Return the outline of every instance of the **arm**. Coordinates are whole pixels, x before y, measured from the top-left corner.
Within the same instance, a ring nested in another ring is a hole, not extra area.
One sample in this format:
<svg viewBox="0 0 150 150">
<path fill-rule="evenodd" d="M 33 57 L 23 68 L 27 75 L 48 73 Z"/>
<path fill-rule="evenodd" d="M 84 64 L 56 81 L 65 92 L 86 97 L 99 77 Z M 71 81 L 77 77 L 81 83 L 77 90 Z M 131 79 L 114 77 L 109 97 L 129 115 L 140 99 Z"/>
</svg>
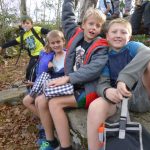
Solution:
<svg viewBox="0 0 150 150">
<path fill-rule="evenodd" d="M 110 3 L 106 3 L 107 7 L 106 6 L 106 11 L 104 13 L 106 16 L 108 14 L 111 8 Z"/>
<path fill-rule="evenodd" d="M 97 93 L 99 96 L 106 97 L 104 95 L 104 91 L 106 91 L 106 89 L 111 88 L 112 88 L 110 84 L 110 78 L 106 76 L 101 75 L 98 82 L 97 89 Z"/>
<path fill-rule="evenodd" d="M 15 40 L 11 40 L 13 41 L 10 41 L 2 45 L 2 49 L 6 48 L 17 45 L 20 43 Z"/>
<path fill-rule="evenodd" d="M 54 85 L 57 86 L 61 84 L 61 85 L 67 83 L 67 82 L 71 82 L 73 84 L 78 84 L 92 81 L 98 78 L 101 72 L 101 71 L 105 65 L 107 61 L 107 47 L 103 48 L 104 49 L 100 49 L 96 51 L 95 51 L 91 58 L 89 63 L 80 67 L 78 70 L 72 73 L 69 73 L 69 75 L 57 80 L 56 82 L 56 80 L 52 82 L 51 82 L 50 86 Z"/>
<path fill-rule="evenodd" d="M 117 81 L 121 81 L 125 83 L 128 87 L 130 89 L 132 89 L 133 85 L 138 81 L 139 76 L 142 76 L 142 74 L 145 70 L 149 61 L 150 61 L 150 48 L 145 46 L 141 46 L 138 48 L 138 52 L 137 54 L 133 59 L 119 74 Z"/>
<path fill-rule="evenodd" d="M 63 28 L 66 39 L 68 41 L 74 33 L 75 31 L 76 26 L 77 28 L 76 18 L 74 12 L 74 6 L 75 8 L 74 0 L 64 0 L 64 2 L 62 8 L 62 15 L 63 13 L 62 18 L 62 28 Z"/>
<path fill-rule="evenodd" d="M 82 66 L 76 71 L 69 74 L 70 80 L 71 83 L 74 84 L 89 82 L 98 78 L 101 72 L 107 61 L 107 54 L 106 49 L 108 49 L 103 47 L 100 51 L 100 49 L 94 52 L 94 54 L 92 55 L 89 63 Z"/>
<path fill-rule="evenodd" d="M 97 93 L 98 95 L 103 97 L 106 101 L 112 104 L 115 104 L 120 102 L 123 98 L 122 94 L 118 91 L 118 89 L 111 87 L 110 82 L 110 78 L 105 76 L 101 76 L 101 78 L 99 80 L 97 88 Z"/>
</svg>

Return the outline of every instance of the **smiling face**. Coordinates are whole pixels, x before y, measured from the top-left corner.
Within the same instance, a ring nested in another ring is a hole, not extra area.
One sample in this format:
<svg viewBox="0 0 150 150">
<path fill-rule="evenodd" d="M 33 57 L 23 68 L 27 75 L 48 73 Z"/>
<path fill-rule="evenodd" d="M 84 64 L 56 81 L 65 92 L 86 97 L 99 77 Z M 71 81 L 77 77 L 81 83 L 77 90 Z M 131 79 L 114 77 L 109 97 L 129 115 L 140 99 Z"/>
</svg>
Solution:
<svg viewBox="0 0 150 150">
<path fill-rule="evenodd" d="M 115 50 L 119 50 L 118 51 L 124 46 L 128 43 L 131 37 L 131 33 L 129 32 L 128 28 L 125 24 L 119 23 L 113 23 L 109 28 L 107 34 L 106 33 L 106 38 L 111 48 Z"/>
<path fill-rule="evenodd" d="M 33 26 L 33 24 L 30 20 L 26 20 L 22 22 L 22 27 L 25 31 L 29 31 Z"/>
<path fill-rule="evenodd" d="M 58 36 L 59 37 L 54 37 L 49 39 L 49 47 L 51 47 L 51 48 L 55 53 L 59 53 L 63 51 L 63 49 L 65 42 L 62 38 Z"/>
<path fill-rule="evenodd" d="M 82 27 L 84 31 L 84 40 L 88 42 L 90 42 L 96 37 L 99 35 L 102 27 L 102 25 L 97 19 L 97 18 L 92 15 L 90 16 L 89 16 L 87 20 L 82 24 Z"/>
</svg>

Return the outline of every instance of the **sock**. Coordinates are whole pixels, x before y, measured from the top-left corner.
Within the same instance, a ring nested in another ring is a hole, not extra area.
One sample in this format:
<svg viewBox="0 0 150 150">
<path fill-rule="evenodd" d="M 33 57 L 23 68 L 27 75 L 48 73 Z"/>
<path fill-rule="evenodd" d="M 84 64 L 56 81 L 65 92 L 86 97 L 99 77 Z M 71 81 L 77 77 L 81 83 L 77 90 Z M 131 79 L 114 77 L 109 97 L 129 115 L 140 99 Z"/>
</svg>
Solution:
<svg viewBox="0 0 150 150">
<path fill-rule="evenodd" d="M 72 147 L 73 146 L 68 146 L 70 147 L 62 148 L 61 146 L 60 150 L 73 150 Z"/>
<path fill-rule="evenodd" d="M 58 141 L 55 137 L 55 139 L 51 141 L 47 140 L 48 143 L 49 141 L 49 143 L 53 148 L 57 148 L 59 145 Z"/>
</svg>

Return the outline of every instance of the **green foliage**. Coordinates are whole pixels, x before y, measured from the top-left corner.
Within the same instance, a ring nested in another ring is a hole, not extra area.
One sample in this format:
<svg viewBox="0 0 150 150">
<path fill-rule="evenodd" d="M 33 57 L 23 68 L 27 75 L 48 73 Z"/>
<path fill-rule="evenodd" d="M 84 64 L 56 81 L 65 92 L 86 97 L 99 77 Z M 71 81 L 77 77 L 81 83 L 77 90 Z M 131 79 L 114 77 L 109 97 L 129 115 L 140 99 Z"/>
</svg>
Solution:
<svg viewBox="0 0 150 150">
<path fill-rule="evenodd" d="M 40 22 L 42 23 L 37 23 L 33 24 L 47 29 L 54 30 L 52 29 L 57 29 L 57 27 L 56 23 L 44 23 Z"/>
<path fill-rule="evenodd" d="M 132 40 L 144 43 L 145 45 L 150 47 L 150 39 L 148 35 L 142 34 L 140 35 L 136 35 L 132 36 Z M 149 40 L 149 41 L 148 42 L 148 40 Z"/>
<path fill-rule="evenodd" d="M 121 0 L 119 5 L 121 13 L 122 12 L 123 12 L 124 7 L 125 9 L 125 4 L 123 0 Z"/>
<path fill-rule="evenodd" d="M 10 14 L 7 12 L 4 13 L 3 11 L 3 16 L 1 13 L 0 16 L 0 34 L 1 32 L 0 41 L 0 45 L 5 42 L 13 38 L 14 38 L 14 36 L 16 32 L 16 28 L 11 26 L 16 23 L 14 22 L 17 22 L 17 19 L 15 15 Z"/>
</svg>

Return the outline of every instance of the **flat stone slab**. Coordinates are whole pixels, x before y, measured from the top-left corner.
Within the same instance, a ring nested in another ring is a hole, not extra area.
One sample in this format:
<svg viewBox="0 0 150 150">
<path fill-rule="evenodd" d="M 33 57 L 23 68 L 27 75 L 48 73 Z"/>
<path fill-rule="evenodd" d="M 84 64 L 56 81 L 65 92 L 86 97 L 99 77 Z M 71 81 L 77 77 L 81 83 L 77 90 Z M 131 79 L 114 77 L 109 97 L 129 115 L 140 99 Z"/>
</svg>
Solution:
<svg viewBox="0 0 150 150">
<path fill-rule="evenodd" d="M 26 92 L 26 87 L 22 87 L 18 88 L 13 88 L 1 91 L 0 92 L 0 103 L 10 103 L 19 101 L 24 97 L 22 96 L 26 96 L 25 95 L 27 91 Z"/>
<path fill-rule="evenodd" d="M 74 139 L 76 140 L 74 140 L 76 144 L 80 144 L 81 146 L 82 139 L 86 139 L 87 137 L 87 127 L 86 129 L 87 123 L 87 110 L 83 109 L 71 109 L 73 110 L 68 110 L 66 111 L 68 116 L 71 128 L 73 132 L 72 133 L 75 138 Z M 0 103 L 7 103 L 16 104 L 22 100 L 22 99 L 26 94 L 26 87 L 21 87 L 19 88 L 14 88 L 6 90 L 0 91 Z M 149 132 L 150 132 L 150 112 L 146 112 L 148 113 L 130 113 L 131 117 L 131 121 L 135 121 L 139 122 L 144 125 Z"/>
<path fill-rule="evenodd" d="M 83 109 L 73 109 L 75 110 L 71 110 L 67 111 L 67 115 L 68 115 L 71 128 L 75 131 L 80 134 L 82 138 L 87 138 L 87 127 L 86 129 L 87 123 L 87 110 Z M 150 133 L 150 112 L 145 112 L 147 113 L 130 113 L 131 119 L 131 121 L 140 122 Z"/>
</svg>

